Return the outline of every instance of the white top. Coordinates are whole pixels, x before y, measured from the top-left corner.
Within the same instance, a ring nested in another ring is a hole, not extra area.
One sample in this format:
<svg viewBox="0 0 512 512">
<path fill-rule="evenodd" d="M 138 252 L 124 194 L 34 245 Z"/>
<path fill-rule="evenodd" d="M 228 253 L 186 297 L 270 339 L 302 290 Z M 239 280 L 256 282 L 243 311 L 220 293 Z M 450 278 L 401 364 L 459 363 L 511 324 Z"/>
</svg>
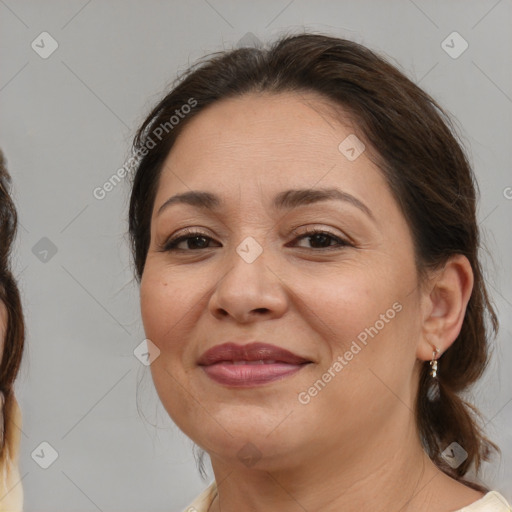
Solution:
<svg viewBox="0 0 512 512">
<path fill-rule="evenodd" d="M 496 491 L 490 491 L 480 499 L 468 506 L 453 512 L 512 512 L 512 509 L 503 496 Z M 214 480 L 183 512 L 207 512 L 213 501 L 217 493 L 216 484 Z"/>
</svg>

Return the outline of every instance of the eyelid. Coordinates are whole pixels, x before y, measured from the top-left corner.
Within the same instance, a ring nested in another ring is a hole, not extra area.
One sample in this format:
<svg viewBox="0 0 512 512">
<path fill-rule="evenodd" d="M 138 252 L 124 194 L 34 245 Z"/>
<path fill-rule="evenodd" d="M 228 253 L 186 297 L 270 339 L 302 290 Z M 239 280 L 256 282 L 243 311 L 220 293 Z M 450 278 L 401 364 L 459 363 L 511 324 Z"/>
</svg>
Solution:
<svg viewBox="0 0 512 512">
<path fill-rule="evenodd" d="M 302 240 L 317 235 L 326 235 L 336 242 L 335 244 L 320 248 L 306 248 L 295 245 L 293 246 L 295 247 L 304 249 L 319 253 L 324 252 L 338 250 L 345 247 L 354 247 L 354 245 L 343 237 L 333 233 L 332 231 L 326 229 L 312 228 L 308 228 L 303 232 L 298 234 L 293 238 L 292 242 L 296 242 L 298 240 Z"/>
<path fill-rule="evenodd" d="M 177 251 L 181 249 L 171 248 L 169 244 L 178 244 L 185 240 L 189 238 L 199 237 L 203 237 L 215 242 L 215 237 L 205 231 L 208 231 L 204 228 L 187 227 L 180 230 L 175 231 L 169 236 L 165 238 L 163 242 L 158 244 L 158 250 L 161 252 L 167 252 L 173 249 Z M 184 251 L 188 251 L 193 252 L 189 249 Z"/>
<path fill-rule="evenodd" d="M 336 232 L 331 228 L 324 225 L 318 224 L 307 224 L 296 227 L 292 229 L 291 234 L 296 237 L 311 234 L 320 233 L 324 233 L 329 235 L 335 238 L 339 239 L 348 245 L 354 245 L 357 243 L 350 236 L 345 233 L 340 231 Z"/>
<path fill-rule="evenodd" d="M 332 239 L 335 243 L 326 247 L 315 248 L 301 247 L 296 244 L 293 247 L 304 249 L 318 253 L 338 250 L 344 247 L 353 247 L 353 244 L 345 239 L 345 238 L 334 233 L 330 229 L 308 227 L 299 233 L 295 229 L 294 238 L 287 245 L 317 235 L 326 235 Z M 207 249 L 211 249 L 214 247 L 209 247 L 193 249 L 181 249 L 176 246 L 190 239 L 203 237 L 202 238 L 208 239 L 208 244 L 212 243 L 218 243 L 222 248 L 222 244 L 218 242 L 212 237 L 205 233 L 193 228 L 187 228 L 182 231 L 172 235 L 158 248 L 159 252 L 187 252 L 194 253 L 201 252 Z"/>
</svg>

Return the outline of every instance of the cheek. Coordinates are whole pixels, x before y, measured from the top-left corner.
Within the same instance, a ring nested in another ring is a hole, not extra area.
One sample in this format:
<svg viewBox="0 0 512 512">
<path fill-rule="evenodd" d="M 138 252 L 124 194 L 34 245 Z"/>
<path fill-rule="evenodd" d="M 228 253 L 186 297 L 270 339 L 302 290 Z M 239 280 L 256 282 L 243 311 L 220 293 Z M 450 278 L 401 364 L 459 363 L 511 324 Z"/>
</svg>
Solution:
<svg viewBox="0 0 512 512">
<path fill-rule="evenodd" d="M 303 306 L 298 315 L 317 333 L 324 342 L 321 348 L 322 364 L 319 370 L 322 374 L 341 356 L 343 369 L 335 375 L 343 374 L 346 378 L 337 379 L 330 391 L 335 395 L 348 389 L 359 389 L 355 394 L 362 400 L 371 399 L 371 395 L 365 398 L 365 394 L 376 387 L 383 388 L 380 377 L 393 388 L 400 388 L 399 383 L 409 378 L 415 359 L 415 347 L 419 329 L 418 317 L 419 307 L 416 294 L 411 294 L 410 290 L 414 285 L 414 273 L 402 265 L 402 275 L 392 267 L 382 265 L 364 266 L 349 265 L 327 276 L 308 276 L 298 281 L 294 289 Z"/>
<path fill-rule="evenodd" d="M 323 276 L 318 272 L 311 274 L 306 274 L 290 280 L 296 284 L 290 285 L 297 297 L 296 305 L 300 308 L 299 315 L 319 333 L 322 339 L 330 341 L 329 345 L 332 352 L 344 352 L 353 340 L 362 333 L 362 339 L 366 329 L 374 325 L 377 320 L 380 328 L 380 315 L 391 309 L 389 315 L 394 316 L 395 311 L 390 308 L 399 298 L 399 291 L 390 283 L 389 278 L 385 279 L 374 274 L 368 266 L 358 266 L 351 264 L 334 270 L 330 269 Z"/>
<path fill-rule="evenodd" d="M 146 337 L 154 343 L 160 351 L 160 355 L 153 362 L 150 367 L 154 385 L 161 402 L 170 416 L 182 429 L 186 429 L 186 423 L 182 424 L 181 420 L 194 413 L 193 405 L 183 390 L 188 388 L 188 369 L 184 362 L 189 339 L 188 335 L 194 322 L 191 318 L 195 311 L 193 305 L 197 307 L 198 299 L 194 287 L 175 276 L 170 276 L 170 271 L 163 266 L 156 266 L 150 263 L 145 269 L 140 286 L 140 298 L 141 314 Z"/>
<path fill-rule="evenodd" d="M 142 319 L 146 336 L 158 346 L 162 352 L 179 346 L 180 335 L 183 331 L 194 304 L 198 303 L 198 295 L 191 283 L 181 283 L 176 279 L 171 279 L 168 271 L 148 265 L 142 277 L 140 289 L 140 302 Z"/>
</svg>

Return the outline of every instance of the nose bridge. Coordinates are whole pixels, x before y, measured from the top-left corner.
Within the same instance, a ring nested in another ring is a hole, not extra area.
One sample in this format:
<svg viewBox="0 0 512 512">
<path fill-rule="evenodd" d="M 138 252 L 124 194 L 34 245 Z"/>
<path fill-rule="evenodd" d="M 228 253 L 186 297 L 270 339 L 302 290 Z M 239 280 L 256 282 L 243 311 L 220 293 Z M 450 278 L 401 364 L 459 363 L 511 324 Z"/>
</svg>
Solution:
<svg viewBox="0 0 512 512">
<path fill-rule="evenodd" d="M 264 247 L 255 237 L 247 236 L 238 244 L 233 252 L 228 257 L 227 266 L 230 270 L 218 281 L 210 302 L 210 307 L 213 314 L 227 314 L 239 319 L 245 318 L 252 313 L 256 312 L 274 316 L 282 314 L 286 308 L 286 294 L 277 276 L 268 267 L 268 253 L 269 249 Z"/>
</svg>

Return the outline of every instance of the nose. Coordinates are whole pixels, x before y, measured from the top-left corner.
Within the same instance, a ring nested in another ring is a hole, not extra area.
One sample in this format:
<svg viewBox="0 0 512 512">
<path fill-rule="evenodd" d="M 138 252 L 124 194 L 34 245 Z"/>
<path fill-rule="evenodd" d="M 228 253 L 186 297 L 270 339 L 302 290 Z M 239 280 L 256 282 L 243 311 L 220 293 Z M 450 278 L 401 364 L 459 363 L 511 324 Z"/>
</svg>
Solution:
<svg viewBox="0 0 512 512">
<path fill-rule="evenodd" d="M 231 319 L 239 323 L 249 323 L 260 320 L 277 318 L 283 315 L 288 307 L 288 298 L 285 284 L 276 269 L 269 268 L 265 262 L 264 251 L 255 261 L 248 263 L 234 251 L 226 266 L 227 270 L 217 283 L 214 291 L 209 300 L 209 312 L 218 319 Z"/>
</svg>

